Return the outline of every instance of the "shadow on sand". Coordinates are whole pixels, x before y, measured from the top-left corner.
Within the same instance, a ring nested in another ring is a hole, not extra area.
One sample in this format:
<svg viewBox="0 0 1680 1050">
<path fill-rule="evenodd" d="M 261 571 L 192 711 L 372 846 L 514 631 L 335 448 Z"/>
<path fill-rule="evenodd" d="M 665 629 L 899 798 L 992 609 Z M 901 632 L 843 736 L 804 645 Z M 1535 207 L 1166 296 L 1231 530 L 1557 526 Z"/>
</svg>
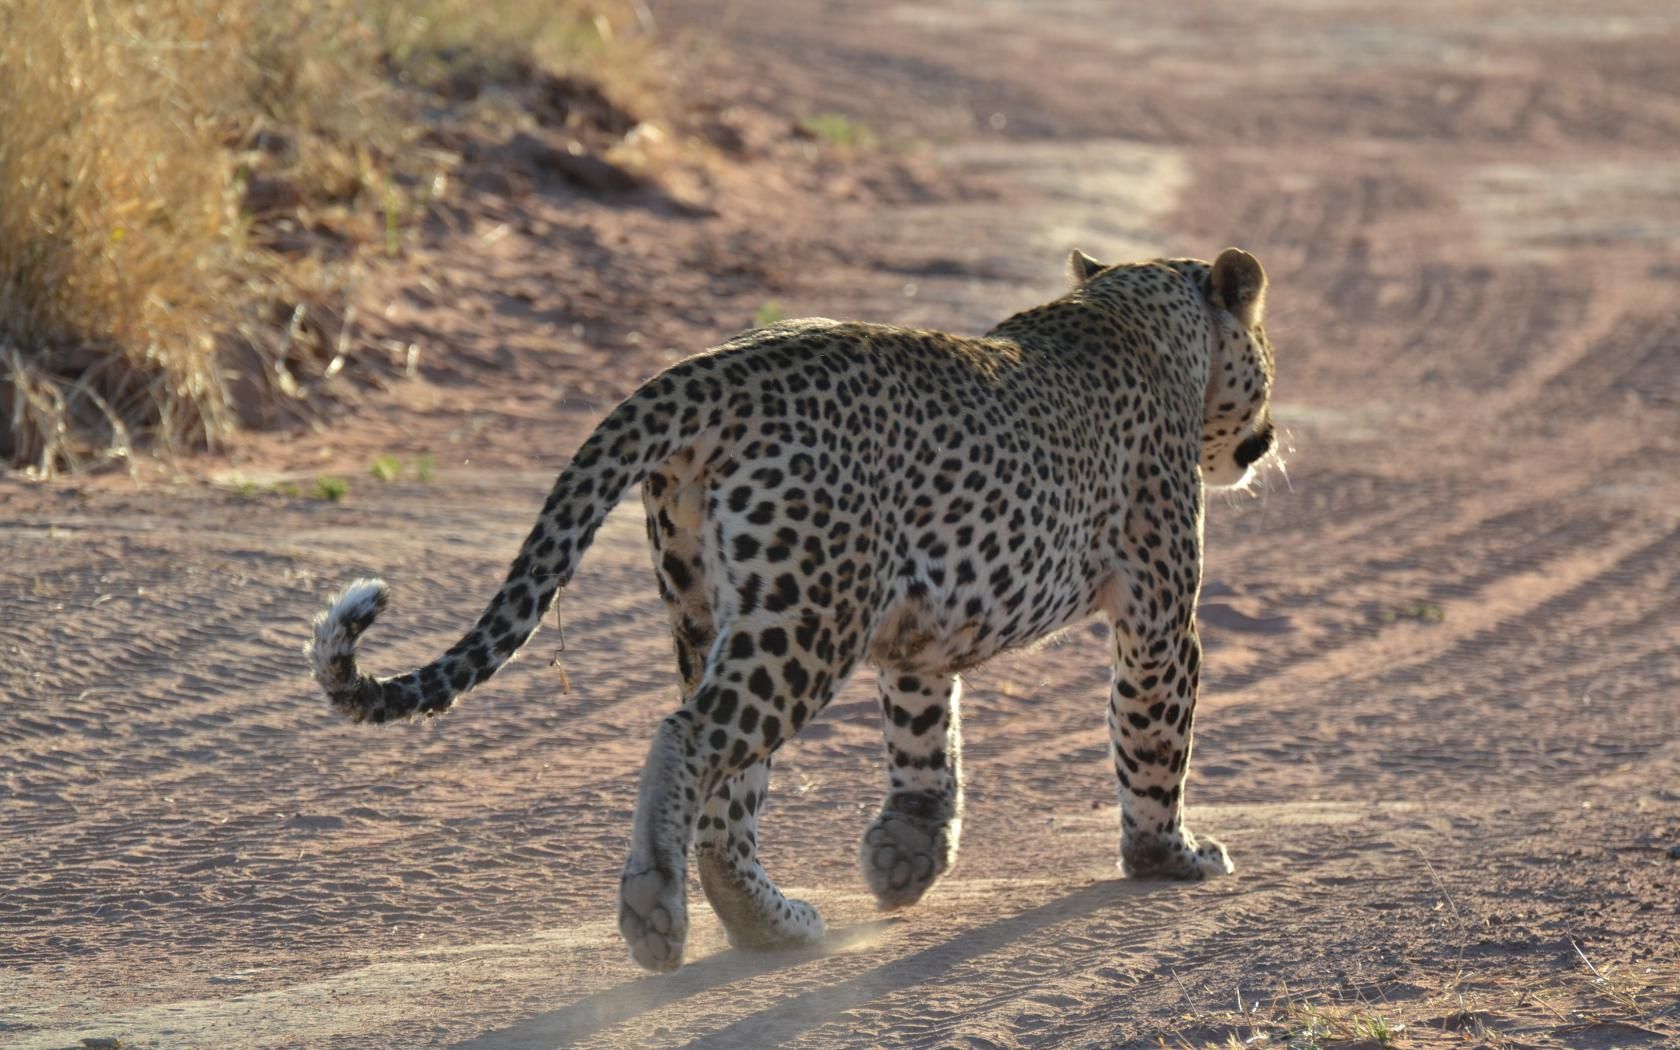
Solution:
<svg viewBox="0 0 1680 1050">
<path fill-rule="evenodd" d="M 956 935 L 942 942 L 885 963 L 834 984 L 820 983 L 685 1044 L 690 1047 L 772 1046 L 828 1022 L 848 1010 L 919 983 L 1053 925 L 1162 890 L 1168 884 L 1110 879 L 1092 884 L 1050 902 Z M 686 965 L 672 975 L 640 977 L 526 1021 L 455 1045 L 458 1050 L 545 1050 L 573 1045 L 607 1028 L 715 988 L 843 952 L 854 951 L 903 920 L 889 919 L 834 929 L 819 946 L 777 952 L 726 951 Z"/>
</svg>

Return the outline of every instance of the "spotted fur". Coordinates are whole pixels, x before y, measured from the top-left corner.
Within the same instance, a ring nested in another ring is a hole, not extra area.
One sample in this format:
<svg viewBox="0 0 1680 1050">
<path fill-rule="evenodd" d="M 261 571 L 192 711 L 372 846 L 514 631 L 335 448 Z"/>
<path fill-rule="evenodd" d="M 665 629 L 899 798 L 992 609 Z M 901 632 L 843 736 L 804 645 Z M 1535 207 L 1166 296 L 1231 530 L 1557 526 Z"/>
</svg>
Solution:
<svg viewBox="0 0 1680 1050">
<path fill-rule="evenodd" d="M 627 489 L 640 482 L 658 585 L 669 614 L 681 684 L 681 705 L 657 727 L 645 767 L 621 892 L 620 927 L 637 962 L 658 971 L 680 964 L 687 931 L 685 876 L 691 845 L 706 895 L 736 945 L 806 943 L 823 933 L 817 911 L 780 893 L 758 861 L 755 820 L 766 796 L 771 753 L 819 714 L 860 662 L 876 666 L 887 751 L 887 796 L 861 843 L 862 872 L 883 908 L 916 902 L 956 861 L 962 811 L 959 672 L 1095 614 L 1111 624 L 1114 672 L 1106 716 L 1121 805 L 1120 865 L 1128 875 L 1200 878 L 1232 870 L 1220 844 L 1193 836 L 1180 821 L 1201 655 L 1194 614 L 1200 583 L 1204 484 L 1241 485 L 1274 444 L 1269 405 L 1273 357 L 1261 323 L 1266 277 L 1251 255 L 1229 248 L 1212 264 L 1184 259 L 1106 266 L 1076 252 L 1072 292 L 1008 319 L 982 338 L 817 319 L 759 328 L 659 374 L 610 412 L 560 475 L 500 589 L 468 634 L 428 666 L 380 680 L 358 670 L 354 645 L 388 601 L 383 582 L 358 580 L 315 621 L 310 660 L 334 707 L 357 722 L 436 715 L 490 676 L 528 640 L 608 512 Z"/>
</svg>

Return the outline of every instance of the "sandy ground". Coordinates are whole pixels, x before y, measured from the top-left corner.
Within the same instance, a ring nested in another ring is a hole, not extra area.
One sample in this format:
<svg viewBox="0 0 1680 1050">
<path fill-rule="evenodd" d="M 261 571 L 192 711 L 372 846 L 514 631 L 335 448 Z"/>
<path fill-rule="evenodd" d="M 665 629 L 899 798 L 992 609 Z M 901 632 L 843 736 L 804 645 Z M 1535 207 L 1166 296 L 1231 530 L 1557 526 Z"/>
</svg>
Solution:
<svg viewBox="0 0 1680 1050">
<path fill-rule="evenodd" d="M 698 0 L 661 16 L 721 39 L 711 61 L 750 131 L 814 112 L 845 111 L 875 130 L 882 145 L 852 160 L 781 135 L 746 140 L 694 189 L 706 208 L 586 200 L 539 182 L 486 198 L 436 239 L 426 277 L 369 290 L 373 311 L 421 348 L 419 377 L 370 394 L 330 430 L 253 439 L 142 487 L 111 477 L 38 486 L 0 477 L 0 1044 L 35 1049 L 117 1038 L 126 1046 L 1197 1046 L 1253 1037 L 1376 1045 L 1380 1017 L 1398 1045 L 1680 1046 L 1680 247 L 1680 8 L 1668 3 L 1180 4 L 1171 14 L 1085 0 L 828 4 Z M 569 451 L 614 397 L 670 359 L 742 328 L 757 306 L 976 330 L 1058 291 L 1064 253 L 1209 255 L 1234 242 L 1268 265 L 1288 460 L 1255 494 L 1212 499 L 1202 620 L 1208 653 L 1189 796 L 1192 825 L 1224 838 L 1239 874 L 1206 886 L 1123 883 L 1113 868 L 1117 817 L 1100 721 L 1107 676 L 1097 629 L 967 676 L 969 807 L 960 866 L 921 906 L 887 918 L 873 911 L 853 859 L 884 780 L 867 673 L 779 757 L 763 852 L 777 879 L 824 910 L 832 932 L 821 948 L 785 954 L 734 953 L 701 905 L 688 965 L 669 978 L 637 972 L 616 938 L 614 896 L 645 739 L 674 698 L 672 664 L 633 506 L 612 517 L 563 603 L 569 695 L 548 665 L 554 631 L 447 720 L 375 730 L 339 724 L 308 681 L 297 649 L 326 594 L 359 573 L 390 579 L 397 603 L 363 647 L 369 667 L 392 672 L 430 658 L 477 614 Z M 353 479 L 345 502 L 286 497 L 266 485 L 330 472 Z M 380 453 L 436 459 L 436 476 L 376 483 L 367 466 Z"/>
</svg>

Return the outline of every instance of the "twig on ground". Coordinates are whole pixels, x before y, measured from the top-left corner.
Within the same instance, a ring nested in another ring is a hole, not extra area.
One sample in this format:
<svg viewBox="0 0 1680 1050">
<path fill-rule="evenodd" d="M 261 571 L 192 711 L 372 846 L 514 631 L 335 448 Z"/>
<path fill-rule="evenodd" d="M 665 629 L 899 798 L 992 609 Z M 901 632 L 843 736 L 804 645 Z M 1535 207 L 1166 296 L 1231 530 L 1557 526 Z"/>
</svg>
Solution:
<svg viewBox="0 0 1680 1050">
<path fill-rule="evenodd" d="M 1169 972 L 1172 976 L 1198 1024 L 1205 1023 L 1201 1013 L 1194 1003 L 1175 969 L 1169 967 Z"/>
</svg>

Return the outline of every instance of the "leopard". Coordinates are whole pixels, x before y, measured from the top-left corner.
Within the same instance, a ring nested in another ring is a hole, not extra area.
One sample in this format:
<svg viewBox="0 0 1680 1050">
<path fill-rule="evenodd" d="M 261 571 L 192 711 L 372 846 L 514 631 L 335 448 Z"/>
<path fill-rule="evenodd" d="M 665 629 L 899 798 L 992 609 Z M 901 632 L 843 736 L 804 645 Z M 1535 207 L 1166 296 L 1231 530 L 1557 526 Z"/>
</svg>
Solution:
<svg viewBox="0 0 1680 1050">
<path fill-rule="evenodd" d="M 918 902 L 956 864 L 964 810 L 961 721 L 963 672 L 1092 618 L 1105 619 L 1113 674 L 1104 716 L 1118 799 L 1120 877 L 1201 880 L 1234 871 L 1224 845 L 1185 826 L 1183 806 L 1202 656 L 1196 611 L 1203 570 L 1204 488 L 1243 488 L 1275 451 L 1272 350 L 1263 323 L 1268 278 L 1252 254 L 1228 247 L 1212 261 L 1172 257 L 1111 265 L 1073 251 L 1070 291 L 1009 317 L 981 336 L 812 317 L 761 326 L 662 370 L 608 412 L 559 474 L 499 588 L 471 630 L 433 662 L 385 679 L 358 669 L 357 641 L 390 602 L 384 581 L 364 578 L 347 585 L 314 621 L 307 658 L 333 709 L 355 722 L 380 723 L 439 715 L 513 658 L 539 627 L 611 508 L 639 484 L 656 581 L 674 642 L 678 706 L 656 726 L 642 770 L 619 891 L 618 927 L 635 963 L 656 973 L 679 967 L 690 934 L 686 882 L 692 854 L 704 895 L 736 949 L 814 945 L 826 931 L 816 907 L 783 894 L 759 860 L 757 822 L 768 795 L 772 756 L 822 712 L 861 664 L 875 668 L 887 790 L 857 849 L 863 876 L 881 909 L 898 910 Z"/>
</svg>

